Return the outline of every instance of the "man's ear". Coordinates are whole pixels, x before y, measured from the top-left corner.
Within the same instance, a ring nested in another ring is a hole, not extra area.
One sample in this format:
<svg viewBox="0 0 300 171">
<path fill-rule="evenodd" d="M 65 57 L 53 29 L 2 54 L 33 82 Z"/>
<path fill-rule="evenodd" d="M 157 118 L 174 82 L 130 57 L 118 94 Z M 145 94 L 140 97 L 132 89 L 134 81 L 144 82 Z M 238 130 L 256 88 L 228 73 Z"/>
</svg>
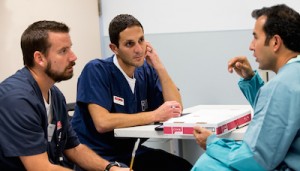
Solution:
<svg viewBox="0 0 300 171">
<path fill-rule="evenodd" d="M 283 42 L 282 41 L 281 37 L 278 35 L 274 35 L 273 37 L 272 44 L 274 51 L 277 51 L 279 49 Z"/>
<path fill-rule="evenodd" d="M 34 65 L 40 65 L 38 66 L 44 67 L 46 65 L 45 61 L 46 63 L 45 56 L 39 51 L 35 51 L 33 56 L 34 58 Z"/>
<path fill-rule="evenodd" d="M 118 55 L 118 48 L 115 44 L 111 43 L 110 42 L 109 46 L 112 51 L 117 55 Z"/>
</svg>

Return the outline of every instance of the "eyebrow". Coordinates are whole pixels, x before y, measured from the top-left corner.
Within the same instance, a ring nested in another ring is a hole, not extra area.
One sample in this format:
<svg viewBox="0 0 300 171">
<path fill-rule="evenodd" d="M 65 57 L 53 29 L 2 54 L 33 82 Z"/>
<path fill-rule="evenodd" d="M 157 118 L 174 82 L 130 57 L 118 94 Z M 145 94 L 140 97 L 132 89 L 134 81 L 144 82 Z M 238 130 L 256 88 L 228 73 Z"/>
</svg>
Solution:
<svg viewBox="0 0 300 171">
<path fill-rule="evenodd" d="M 127 40 L 126 40 L 123 42 L 124 44 L 129 43 L 134 43 L 134 40 L 129 39 Z"/>
</svg>

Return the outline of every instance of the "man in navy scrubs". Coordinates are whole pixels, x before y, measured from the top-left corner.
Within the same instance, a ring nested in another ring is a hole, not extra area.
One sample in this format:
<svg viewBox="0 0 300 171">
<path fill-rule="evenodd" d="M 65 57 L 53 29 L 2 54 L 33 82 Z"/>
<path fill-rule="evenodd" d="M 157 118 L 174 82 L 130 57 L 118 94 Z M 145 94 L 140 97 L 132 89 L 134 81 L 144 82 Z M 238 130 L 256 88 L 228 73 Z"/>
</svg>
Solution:
<svg viewBox="0 0 300 171">
<path fill-rule="evenodd" d="M 80 143 L 75 133 L 72 129 L 68 121 L 65 97 L 54 84 L 61 81 L 70 79 L 73 75 L 73 67 L 77 58 L 71 49 L 72 44 L 69 33 L 69 28 L 65 24 L 53 21 L 39 21 L 30 25 L 24 32 L 21 38 L 21 46 L 23 54 L 23 61 L 25 66 L 0 84 L 0 170 L 6 171 L 29 170 L 37 171 L 60 170 L 71 170 L 63 167 L 65 158 L 67 158 L 87 170 L 93 170 L 128 171 L 128 168 L 124 168 L 116 167 L 116 164 L 112 164 L 100 157 L 86 146 Z"/>
<path fill-rule="evenodd" d="M 127 165 L 130 163 L 131 155 L 136 139 L 134 138 L 115 138 L 113 130 L 116 128 L 121 128 L 147 124 L 165 121 L 171 118 L 180 116 L 182 110 L 181 97 L 179 91 L 169 75 L 155 50 L 150 43 L 145 40 L 143 27 L 139 21 L 131 15 L 126 14 L 122 14 L 115 17 L 111 22 L 109 28 L 109 32 L 111 43 L 109 45 L 114 55 L 106 59 L 96 59 L 91 61 L 86 65 L 81 74 L 78 81 L 77 104 L 72 122 L 73 128 L 77 133 L 81 142 L 86 144 L 104 158 L 111 161 L 119 161 Z M 192 165 L 184 159 L 161 150 L 149 148 L 140 144 L 134 161 L 133 170 L 138 171 L 142 170 L 145 171 L 151 170 L 160 171 L 172 170 L 173 171 L 187 171 L 191 169 Z M 144 139 L 140 142 L 142 143 L 147 139 Z"/>
</svg>

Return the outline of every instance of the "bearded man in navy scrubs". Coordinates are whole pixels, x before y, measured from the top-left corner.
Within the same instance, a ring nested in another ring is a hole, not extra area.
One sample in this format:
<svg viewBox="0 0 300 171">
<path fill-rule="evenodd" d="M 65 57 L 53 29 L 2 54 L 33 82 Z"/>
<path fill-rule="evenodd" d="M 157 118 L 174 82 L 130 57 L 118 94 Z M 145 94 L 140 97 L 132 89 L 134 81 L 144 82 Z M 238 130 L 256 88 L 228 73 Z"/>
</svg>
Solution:
<svg viewBox="0 0 300 171">
<path fill-rule="evenodd" d="M 73 75 L 73 67 L 77 58 L 71 49 L 72 44 L 69 33 L 69 28 L 65 24 L 53 21 L 39 21 L 30 25 L 23 33 L 21 39 L 21 46 L 23 54 L 24 67 L 8 78 L 0 84 L 0 171 L 15 171 L 24 170 L 37 171 L 60 170 L 71 170 L 64 167 L 65 159 L 67 158 L 87 170 L 95 170 L 128 171 L 128 168 L 122 168 L 115 165 L 100 157 L 86 146 L 80 143 L 75 133 L 68 122 L 68 118 L 65 99 L 63 95 L 54 84 L 61 81 L 70 79 Z"/>
</svg>

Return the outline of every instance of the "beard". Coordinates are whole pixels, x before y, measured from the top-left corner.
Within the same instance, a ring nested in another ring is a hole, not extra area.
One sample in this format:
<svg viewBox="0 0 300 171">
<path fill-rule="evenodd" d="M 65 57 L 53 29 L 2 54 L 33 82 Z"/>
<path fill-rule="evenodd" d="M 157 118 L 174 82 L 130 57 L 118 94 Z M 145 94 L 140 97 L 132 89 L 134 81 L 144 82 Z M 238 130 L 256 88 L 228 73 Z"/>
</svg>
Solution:
<svg viewBox="0 0 300 171">
<path fill-rule="evenodd" d="M 62 81 L 67 80 L 73 77 L 73 72 L 69 73 L 67 71 L 68 68 L 74 66 L 75 64 L 75 62 L 71 62 L 69 66 L 65 68 L 64 72 L 60 73 L 53 71 L 51 67 L 52 66 L 51 63 L 48 63 L 47 67 L 46 68 L 45 73 L 52 79 L 56 82 L 58 82 Z"/>
</svg>

